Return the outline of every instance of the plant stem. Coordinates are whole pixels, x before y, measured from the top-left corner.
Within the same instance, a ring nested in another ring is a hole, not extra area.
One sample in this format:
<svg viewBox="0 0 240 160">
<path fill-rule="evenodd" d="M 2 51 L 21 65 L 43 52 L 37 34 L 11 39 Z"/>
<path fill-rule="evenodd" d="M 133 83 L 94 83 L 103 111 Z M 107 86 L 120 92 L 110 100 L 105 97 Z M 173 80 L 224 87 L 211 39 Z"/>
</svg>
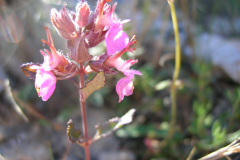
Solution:
<svg viewBox="0 0 240 160">
<path fill-rule="evenodd" d="M 172 0 L 168 0 L 169 5 L 170 7 L 172 20 L 173 24 L 175 39 L 175 67 L 172 84 L 171 89 L 171 99 L 172 103 L 171 110 L 171 121 L 170 125 L 169 134 L 168 135 L 170 139 L 173 135 L 175 130 L 175 126 L 177 113 L 177 107 L 176 100 L 177 102 L 176 95 L 176 82 L 178 78 L 181 64 L 181 56 L 180 41 L 179 36 L 178 25 L 177 18 L 174 5 L 174 1 Z"/>
<path fill-rule="evenodd" d="M 90 146 L 89 142 L 88 135 L 87 118 L 86 111 L 85 101 L 82 100 L 82 95 L 80 89 L 79 91 L 79 98 L 81 109 L 82 119 L 82 123 L 84 135 L 84 140 L 85 138 L 86 142 L 84 146 L 85 152 L 85 156 L 86 160 L 90 160 L 91 159 L 90 157 L 89 144 Z M 83 66 L 84 65 L 80 64 L 80 74 L 79 72 L 80 82 L 79 84 L 81 89 L 82 88 L 84 87 L 84 79 Z"/>
</svg>

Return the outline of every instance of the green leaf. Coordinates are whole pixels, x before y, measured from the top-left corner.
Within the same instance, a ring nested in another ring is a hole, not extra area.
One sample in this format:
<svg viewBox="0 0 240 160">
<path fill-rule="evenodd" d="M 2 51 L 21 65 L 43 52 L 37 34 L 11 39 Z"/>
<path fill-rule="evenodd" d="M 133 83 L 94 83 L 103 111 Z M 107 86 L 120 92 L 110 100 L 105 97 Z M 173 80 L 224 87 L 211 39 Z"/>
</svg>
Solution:
<svg viewBox="0 0 240 160">
<path fill-rule="evenodd" d="M 101 72 L 97 73 L 93 79 L 87 83 L 85 87 L 81 89 L 80 88 L 81 96 L 81 101 L 86 101 L 86 100 L 93 92 L 102 88 L 103 86 L 104 88 L 105 83 L 105 79 L 104 72 Z"/>
<path fill-rule="evenodd" d="M 40 125 L 45 126 L 50 126 L 50 123 L 48 121 L 41 119 L 39 119 L 38 122 Z"/>
<path fill-rule="evenodd" d="M 171 80 L 165 80 L 163 81 L 162 81 L 156 84 L 155 86 L 155 90 L 162 90 L 167 88 L 170 87 L 170 86 L 172 82 Z"/>
<path fill-rule="evenodd" d="M 80 142 L 79 140 L 83 138 L 82 135 L 81 131 L 79 130 L 81 129 L 76 129 L 74 128 L 74 124 L 72 120 L 70 119 L 68 123 L 67 122 L 68 126 L 67 131 L 67 136 L 69 137 L 69 141 L 73 142 L 71 143 L 76 143 L 77 141 Z"/>
<path fill-rule="evenodd" d="M 220 134 L 222 128 L 220 124 L 219 120 L 216 120 L 213 125 L 212 128 L 212 136 L 214 137 L 218 135 L 219 134 Z"/>
</svg>

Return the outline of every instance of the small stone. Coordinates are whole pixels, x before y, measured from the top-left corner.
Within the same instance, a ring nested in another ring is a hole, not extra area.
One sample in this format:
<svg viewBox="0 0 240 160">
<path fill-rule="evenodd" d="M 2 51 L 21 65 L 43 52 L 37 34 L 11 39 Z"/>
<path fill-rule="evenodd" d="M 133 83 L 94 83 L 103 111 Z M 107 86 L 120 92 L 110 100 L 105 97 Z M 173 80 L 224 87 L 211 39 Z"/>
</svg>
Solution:
<svg viewBox="0 0 240 160">
<path fill-rule="evenodd" d="M 117 152 L 105 152 L 101 153 L 99 157 L 100 157 L 99 160 L 113 160 L 111 159 L 118 160 L 135 160 L 136 158 L 134 154 L 132 152 L 128 151 L 121 151 Z"/>
</svg>

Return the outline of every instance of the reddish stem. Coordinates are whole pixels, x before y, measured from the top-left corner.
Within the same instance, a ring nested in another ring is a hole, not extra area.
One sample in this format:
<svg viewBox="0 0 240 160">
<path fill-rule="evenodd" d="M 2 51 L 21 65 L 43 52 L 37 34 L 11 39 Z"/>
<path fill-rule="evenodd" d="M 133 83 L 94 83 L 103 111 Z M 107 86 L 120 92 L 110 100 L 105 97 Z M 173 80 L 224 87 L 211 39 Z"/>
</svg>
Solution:
<svg viewBox="0 0 240 160">
<path fill-rule="evenodd" d="M 84 144 L 85 152 L 85 156 L 86 160 L 90 160 L 91 159 L 90 156 L 89 145 L 90 147 L 88 136 L 87 119 L 86 110 L 85 101 L 82 100 L 82 95 L 80 89 L 79 92 L 79 98 L 81 107 L 82 121 L 83 130 L 84 134 L 84 138 L 86 141 L 85 146 Z M 80 79 L 80 88 L 83 88 L 84 86 L 84 77 L 83 66 L 84 65 L 80 64 L 80 71 L 79 75 Z"/>
</svg>

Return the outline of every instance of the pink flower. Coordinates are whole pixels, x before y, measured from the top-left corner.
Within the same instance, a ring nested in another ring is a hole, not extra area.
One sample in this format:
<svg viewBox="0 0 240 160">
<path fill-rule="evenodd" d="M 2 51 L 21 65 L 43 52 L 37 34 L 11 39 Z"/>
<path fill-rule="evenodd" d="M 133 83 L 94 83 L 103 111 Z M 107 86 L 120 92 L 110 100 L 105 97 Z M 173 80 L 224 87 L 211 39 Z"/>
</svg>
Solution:
<svg viewBox="0 0 240 160">
<path fill-rule="evenodd" d="M 126 21 L 112 23 L 110 28 L 107 33 L 105 37 L 107 49 L 108 55 L 112 55 L 115 54 L 116 51 L 120 51 L 125 48 L 128 44 L 129 42 L 129 38 L 127 34 L 122 30 L 122 24 L 127 22 L 127 20 L 124 20 Z"/>
<path fill-rule="evenodd" d="M 117 84 L 116 87 L 116 91 L 119 96 L 119 101 L 117 102 L 121 102 L 123 100 L 124 96 L 127 96 L 132 95 L 134 87 L 133 84 L 133 80 L 132 82 L 131 78 L 127 77 L 120 79 Z"/>
<path fill-rule="evenodd" d="M 37 91 L 39 97 L 43 97 L 42 98 L 43 101 L 47 101 L 53 93 L 55 89 L 56 85 L 56 77 L 49 71 L 44 70 L 44 68 L 40 68 L 42 69 L 38 69 L 36 74 L 35 83 L 35 87 Z"/>
<path fill-rule="evenodd" d="M 45 28 L 45 29 L 47 33 L 47 41 L 43 40 L 42 41 L 50 47 L 50 51 L 46 49 L 44 51 L 40 50 L 40 51 L 44 58 L 44 60 L 43 64 L 39 66 L 37 65 L 35 65 L 31 66 L 31 69 L 36 69 L 35 83 L 35 87 L 39 97 L 43 97 L 42 98 L 43 101 L 47 101 L 53 93 L 55 89 L 56 84 L 56 80 L 57 81 L 55 76 L 51 71 L 55 70 L 59 72 L 63 72 L 65 71 L 65 67 L 68 63 L 68 61 L 60 54 L 62 53 L 57 52 L 54 46 L 50 32 L 48 28 Z"/>
<path fill-rule="evenodd" d="M 59 71 L 64 72 L 65 68 L 68 64 L 69 63 L 62 54 L 61 52 L 56 51 L 52 38 L 50 31 L 47 27 L 44 27 L 45 31 L 46 29 L 47 37 L 47 41 L 43 40 L 42 41 L 43 43 L 48 45 L 50 49 L 50 51 L 46 49 L 40 51 L 44 58 L 44 64 L 43 62 L 42 66 L 46 71 L 49 71 L 53 69 L 57 69 Z"/>
<path fill-rule="evenodd" d="M 119 96 L 119 102 L 121 102 L 123 100 L 124 96 L 128 96 L 132 94 L 134 89 L 132 79 L 134 79 L 134 75 L 141 75 L 143 74 L 139 71 L 130 69 L 131 66 L 138 62 L 138 60 L 131 59 L 126 61 L 124 61 L 121 57 L 123 54 L 124 53 L 128 51 L 132 52 L 135 49 L 129 47 L 136 42 L 135 39 L 136 37 L 134 36 L 131 40 L 131 41 L 126 44 L 122 45 L 122 47 L 125 46 L 124 48 L 120 49 L 120 52 L 115 53 L 117 50 L 111 55 L 109 53 L 112 53 L 108 51 L 108 52 L 109 57 L 104 61 L 103 65 L 108 68 L 110 68 L 114 67 L 119 71 L 123 72 L 126 77 L 122 79 L 117 83 L 116 90 Z M 107 39 L 106 37 L 106 41 L 107 43 Z M 111 49 L 114 50 L 115 48 Z M 108 47 L 107 49 L 109 49 Z M 120 39 L 121 41 L 121 38 Z"/>
<path fill-rule="evenodd" d="M 136 60 L 131 59 L 129 60 L 124 62 L 121 68 L 120 67 L 120 71 L 122 71 L 127 77 L 124 78 L 119 81 L 116 86 L 116 90 L 119 96 L 119 102 L 121 102 L 123 100 L 124 96 L 128 96 L 132 94 L 133 92 L 133 88 L 134 90 L 132 79 L 134 79 L 134 75 L 136 74 L 137 75 L 142 75 L 142 73 L 140 71 L 136 70 L 129 69 L 131 65 L 135 64 L 138 61 Z"/>
<path fill-rule="evenodd" d="M 128 96 L 132 94 L 134 89 L 132 79 L 134 79 L 134 75 L 142 75 L 141 71 L 129 69 L 133 64 L 137 63 L 137 60 L 131 59 L 127 61 L 124 61 L 119 69 L 122 73 L 123 72 L 126 77 L 122 79 L 118 82 L 116 86 L 116 90 L 119 96 L 119 102 L 121 102 L 123 100 L 124 96 Z"/>
</svg>

